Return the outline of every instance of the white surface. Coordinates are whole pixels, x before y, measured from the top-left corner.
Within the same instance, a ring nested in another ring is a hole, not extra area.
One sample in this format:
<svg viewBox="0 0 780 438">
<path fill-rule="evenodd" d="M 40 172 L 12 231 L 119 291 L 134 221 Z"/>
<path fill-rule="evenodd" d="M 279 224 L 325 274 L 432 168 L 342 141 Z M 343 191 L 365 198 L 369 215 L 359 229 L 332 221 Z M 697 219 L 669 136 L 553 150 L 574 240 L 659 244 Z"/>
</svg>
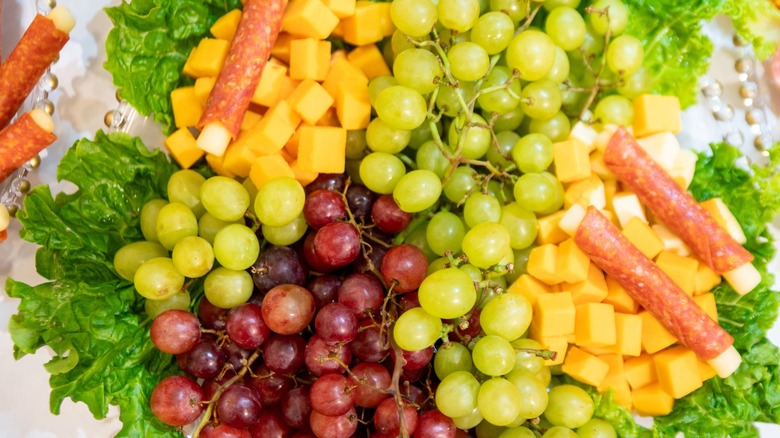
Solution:
<svg viewBox="0 0 780 438">
<path fill-rule="evenodd" d="M 119 429 L 116 409 L 110 410 L 108 418 L 102 421 L 94 420 L 85 405 L 66 401 L 59 416 L 49 413 L 49 393 L 48 376 L 42 365 L 51 358 L 47 350 L 14 362 L 12 355 L 12 345 L 7 328 L 10 316 L 16 313 L 17 301 L 5 296 L 4 285 L 7 277 L 33 284 L 43 281 L 34 271 L 35 246 L 17 238 L 18 224 L 14 224 L 10 230 L 10 239 L 1 245 L 0 269 L 0 385 L 3 395 L 0 399 L 0 438 L 37 438 L 104 437 L 113 436 Z M 53 71 L 59 77 L 60 86 L 51 96 L 56 106 L 55 119 L 59 138 L 56 144 L 49 148 L 49 153 L 33 182 L 49 184 L 60 190 L 65 186 L 57 183 L 54 177 L 57 162 L 67 148 L 78 138 L 92 135 L 97 130 L 103 128 L 103 115 L 116 105 L 114 88 L 109 74 L 101 68 L 106 56 L 102 49 L 110 22 L 102 11 L 102 7 L 118 4 L 120 0 L 59 0 L 60 4 L 69 7 L 76 17 L 77 24 Z M 3 0 L 2 35 L 3 54 L 9 52 L 34 15 L 33 0 Z M 689 112 L 685 120 L 687 145 L 693 142 L 704 144 L 717 129 L 706 110 Z M 780 437 L 780 425 L 760 425 L 764 437 Z M 780 328 L 776 327 L 769 336 L 777 343 L 780 339 Z M 734 63 L 727 60 L 723 65 L 729 67 Z M 735 85 L 723 83 L 727 88 Z"/>
</svg>

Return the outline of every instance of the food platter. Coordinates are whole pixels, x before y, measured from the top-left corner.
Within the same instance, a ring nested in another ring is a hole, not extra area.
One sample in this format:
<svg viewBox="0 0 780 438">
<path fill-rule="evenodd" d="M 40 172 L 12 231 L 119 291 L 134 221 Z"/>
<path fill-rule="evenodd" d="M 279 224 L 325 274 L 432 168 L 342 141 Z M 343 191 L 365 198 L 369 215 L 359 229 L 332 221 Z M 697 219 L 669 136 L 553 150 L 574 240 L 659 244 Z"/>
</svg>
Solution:
<svg viewBox="0 0 780 438">
<path fill-rule="evenodd" d="M 101 8 L 119 3 L 115 1 L 101 0 L 90 3 L 90 8 L 72 8 L 81 25 L 62 55 L 58 70 L 60 88 L 52 97 L 58 108 L 58 122 L 60 139 L 50 150 L 50 156 L 35 177 L 34 182 L 51 184 L 54 190 L 69 190 L 69 185 L 55 181 L 55 162 L 77 138 L 93 135 L 96 130 L 104 127 L 103 114 L 121 107 L 115 97 L 110 77 L 101 67 L 105 56 L 101 46 L 110 25 Z M 0 298 L 0 366 L 4 371 L 0 377 L 0 387 L 17 396 L 3 398 L 0 404 L 0 435 L 20 437 L 79 436 L 112 436 L 119 428 L 116 410 L 112 410 L 106 420 L 96 421 L 82 404 L 65 403 L 60 417 L 49 414 L 47 374 L 42 366 L 48 359 L 46 351 L 15 362 L 11 356 L 12 345 L 6 328 L 8 319 L 15 311 L 16 303 L 3 293 Z M 11 238 L 3 244 L 4 256 L 0 261 L 0 284 L 8 277 L 33 284 L 42 280 L 34 271 L 34 245 L 21 241 L 16 235 L 18 223 L 11 230 Z M 703 145 L 721 135 L 724 126 L 712 117 L 712 108 L 701 105 L 686 113 L 684 138 L 690 139 L 690 144 Z M 738 84 L 733 78 L 733 52 L 725 54 L 717 63 L 719 70 L 711 72 L 711 76 L 720 80 L 725 90 L 733 90 Z M 727 23 L 718 23 L 713 28 L 713 39 L 728 47 L 731 40 Z M 32 7 L 23 2 L 4 9 L 5 16 L 31 17 Z M 135 133 L 152 131 L 142 127 L 143 118 L 139 117 L 132 120 L 128 119 L 119 129 Z M 759 425 L 763 437 L 780 435 L 780 427 Z M 775 343 L 780 342 L 780 329 L 776 326 L 770 334 Z M 757 161 L 761 158 L 754 149 L 748 149 Z M 734 124 L 741 124 L 740 118 L 734 117 Z M 780 267 L 770 271 L 780 272 Z M 127 117 L 131 112 L 122 112 Z"/>
</svg>

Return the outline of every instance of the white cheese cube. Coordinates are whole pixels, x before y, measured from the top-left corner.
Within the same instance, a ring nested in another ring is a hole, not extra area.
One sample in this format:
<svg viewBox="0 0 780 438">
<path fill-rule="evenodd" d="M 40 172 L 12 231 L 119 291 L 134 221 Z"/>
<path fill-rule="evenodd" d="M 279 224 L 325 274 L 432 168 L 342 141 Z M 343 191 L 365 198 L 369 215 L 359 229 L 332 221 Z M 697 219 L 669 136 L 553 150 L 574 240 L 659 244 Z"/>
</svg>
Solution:
<svg viewBox="0 0 780 438">
<path fill-rule="evenodd" d="M 612 202 L 612 208 L 617 217 L 622 228 L 634 217 L 638 217 L 643 223 L 648 223 L 643 207 L 637 196 L 635 194 L 627 192 L 616 193 Z"/>
<path fill-rule="evenodd" d="M 682 256 L 688 256 L 691 252 L 689 247 L 676 235 L 664 225 L 660 224 L 653 224 L 651 227 L 656 234 L 662 241 L 664 244 L 664 249 Z"/>
<path fill-rule="evenodd" d="M 637 139 L 637 143 L 642 147 L 659 166 L 668 172 L 673 168 L 681 148 L 678 139 L 670 132 L 662 132 Z"/>
<path fill-rule="evenodd" d="M 588 152 L 590 153 L 595 147 L 595 141 L 599 134 L 593 127 L 581 121 L 577 121 L 574 125 L 570 130 L 569 139 L 575 138 L 579 140 L 588 146 Z"/>
<path fill-rule="evenodd" d="M 670 176 L 677 181 L 683 184 L 686 189 L 691 183 L 695 173 L 696 164 L 698 157 L 695 152 L 688 149 L 680 149 L 672 168 L 668 171 Z"/>
</svg>

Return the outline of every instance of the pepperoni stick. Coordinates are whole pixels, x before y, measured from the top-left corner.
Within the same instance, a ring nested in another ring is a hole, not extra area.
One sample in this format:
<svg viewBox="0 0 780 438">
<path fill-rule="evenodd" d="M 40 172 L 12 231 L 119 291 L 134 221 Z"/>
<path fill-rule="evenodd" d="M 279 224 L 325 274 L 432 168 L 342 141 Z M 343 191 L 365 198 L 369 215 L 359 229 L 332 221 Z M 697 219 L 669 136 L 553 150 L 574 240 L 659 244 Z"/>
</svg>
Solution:
<svg viewBox="0 0 780 438">
<path fill-rule="evenodd" d="M 621 128 L 612 136 L 604 154 L 604 162 L 623 184 L 630 188 L 649 209 L 691 248 L 696 255 L 707 265 L 726 279 L 739 294 L 746 294 L 760 283 L 761 276 L 752 264 L 753 256 L 738 242 L 693 198 L 691 194 L 682 188 L 642 149 L 631 135 Z"/>
<path fill-rule="evenodd" d="M 35 157 L 38 153 L 56 140 L 56 136 L 52 132 L 54 125 L 52 118 L 44 110 L 36 109 L 23 115 L 0 132 L 0 181 L 4 180 L 27 161 Z"/>
<path fill-rule="evenodd" d="M 69 33 L 76 24 L 68 8 L 57 6 L 49 12 L 48 16 L 37 15 L 8 57 L 0 66 L 0 127 L 4 127 L 13 117 L 35 85 L 69 39 Z"/>
<path fill-rule="evenodd" d="M 222 156 L 229 142 L 237 137 L 243 117 L 248 107 L 272 48 L 280 31 L 282 19 L 287 0 L 247 0 L 236 32 L 223 67 L 208 98 L 203 114 L 199 120 L 198 128 L 202 130 L 197 140 L 198 147 L 214 155 Z"/>
<path fill-rule="evenodd" d="M 574 241 L 592 261 L 617 282 L 641 305 L 647 310 L 671 333 L 684 345 L 694 352 L 700 359 L 706 361 L 724 378 L 734 372 L 741 362 L 741 357 L 733 345 L 733 338 L 713 320 L 671 279 L 625 237 L 615 225 L 595 208 L 591 206 L 576 231 Z"/>
</svg>

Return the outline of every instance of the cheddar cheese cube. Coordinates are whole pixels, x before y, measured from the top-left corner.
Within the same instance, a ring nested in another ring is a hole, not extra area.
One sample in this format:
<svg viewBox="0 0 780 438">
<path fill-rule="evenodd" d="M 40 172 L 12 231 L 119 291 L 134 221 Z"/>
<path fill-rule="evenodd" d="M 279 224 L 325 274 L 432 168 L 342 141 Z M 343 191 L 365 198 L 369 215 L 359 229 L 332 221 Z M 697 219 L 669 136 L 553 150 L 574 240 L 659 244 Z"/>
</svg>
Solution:
<svg viewBox="0 0 780 438">
<path fill-rule="evenodd" d="M 287 72 L 287 67 L 280 61 L 272 58 L 266 64 L 261 74 L 260 79 L 251 99 L 252 102 L 266 107 L 271 107 L 277 104 L 280 100 L 280 91 L 284 83 Z"/>
<path fill-rule="evenodd" d="M 655 370 L 655 366 L 652 355 L 647 353 L 643 353 L 637 357 L 628 358 L 624 362 L 624 369 L 623 373 L 627 381 L 632 389 L 637 389 L 648 385 L 657 381 L 657 375 Z"/>
<path fill-rule="evenodd" d="M 297 159 L 290 162 L 290 167 L 294 174 L 295 179 L 304 187 L 311 183 L 317 178 L 319 174 L 317 172 L 301 169 Z"/>
<path fill-rule="evenodd" d="M 718 322 L 718 315 L 716 302 L 715 297 L 713 293 L 705 293 L 693 296 L 693 301 L 711 318 L 716 322 Z"/>
<path fill-rule="evenodd" d="M 308 123 L 313 125 L 321 118 L 334 102 L 334 100 L 325 90 L 320 84 L 311 79 L 304 79 L 287 98 L 288 103 L 303 120 Z"/>
<path fill-rule="evenodd" d="M 664 242 L 659 238 L 648 224 L 637 217 L 631 217 L 622 230 L 622 234 L 648 258 L 652 259 L 664 249 Z"/>
<path fill-rule="evenodd" d="M 282 21 L 282 29 L 292 35 L 300 37 L 307 37 L 321 40 L 327 38 L 339 22 L 339 18 L 320 0 L 293 0 L 288 3 Z"/>
<path fill-rule="evenodd" d="M 347 59 L 362 70 L 369 80 L 379 76 L 392 75 L 391 71 L 378 47 L 374 44 L 367 44 L 355 48 L 347 54 Z"/>
<path fill-rule="evenodd" d="M 204 155 L 204 151 L 197 147 L 196 140 L 188 128 L 180 128 L 165 139 L 164 144 L 169 152 L 180 166 L 185 169 L 188 169 Z"/>
<path fill-rule="evenodd" d="M 694 295 L 701 294 L 709 291 L 716 286 L 722 281 L 722 277 L 716 273 L 704 263 L 699 262 L 695 282 Z"/>
<path fill-rule="evenodd" d="M 229 50 L 230 42 L 226 40 L 209 38 L 203 38 L 195 49 L 192 57 L 188 59 L 189 69 L 193 74 L 194 77 L 198 77 L 209 76 L 216 77 L 223 65 Z"/>
<path fill-rule="evenodd" d="M 196 126 L 203 112 L 204 107 L 200 102 L 196 95 L 194 86 L 185 86 L 176 89 L 171 92 L 171 100 L 174 119 L 174 123 L 177 128 L 183 128 Z"/>
<path fill-rule="evenodd" d="M 326 77 L 322 84 L 323 87 L 335 100 L 338 93 L 338 86 L 341 81 L 362 82 L 367 86 L 369 80 L 362 69 L 347 59 L 345 55 L 337 57 L 335 53 L 331 58 L 331 64 Z"/>
<path fill-rule="evenodd" d="M 537 339 L 543 349 L 549 350 L 555 353 L 555 359 L 544 359 L 544 365 L 547 366 L 561 365 L 565 360 L 569 344 L 566 336 L 557 336 L 555 337 L 550 337 Z"/>
<path fill-rule="evenodd" d="M 624 362 L 622 357 L 618 354 L 604 354 L 597 357 L 608 364 L 609 368 L 608 372 L 597 389 L 600 393 L 604 393 L 610 390 L 614 391 L 614 400 L 619 404 L 627 409 L 631 409 L 631 390 L 624 375 Z"/>
<path fill-rule="evenodd" d="M 639 415 L 650 417 L 666 415 L 672 411 L 674 404 L 674 398 L 663 390 L 661 386 L 656 382 L 640 388 L 632 390 L 631 397 L 634 408 Z"/>
<path fill-rule="evenodd" d="M 334 107 L 329 107 L 324 114 L 319 118 L 315 124 L 317 126 L 343 127 L 340 122 L 338 116 L 337 109 Z"/>
<path fill-rule="evenodd" d="M 717 371 L 708 363 L 702 360 L 698 360 L 698 368 L 701 380 L 703 382 L 717 375 Z"/>
<path fill-rule="evenodd" d="M 290 60 L 290 47 L 292 40 L 297 38 L 287 32 L 282 31 L 278 35 L 274 45 L 271 50 L 270 54 L 272 58 L 278 59 L 284 63 L 289 64 Z"/>
<path fill-rule="evenodd" d="M 574 333 L 575 327 L 575 306 L 570 293 L 566 292 L 555 292 L 537 296 L 536 304 L 533 308 L 534 319 L 532 323 L 536 340 L 553 337 L 564 336 L 564 337 Z"/>
<path fill-rule="evenodd" d="M 240 177 L 245 178 L 249 176 L 250 170 L 258 155 L 254 153 L 247 142 L 240 142 L 236 141 L 228 145 L 222 161 L 224 167 L 234 174 Z"/>
<path fill-rule="evenodd" d="M 553 244 L 547 244 L 535 247 L 529 253 L 526 271 L 537 279 L 549 285 L 560 283 L 562 280 L 558 274 L 558 247 Z"/>
<path fill-rule="evenodd" d="M 298 128 L 290 138 L 285 145 L 284 148 L 287 152 L 290 155 L 297 158 L 298 154 L 298 147 L 300 136 L 300 131 Z"/>
<path fill-rule="evenodd" d="M 694 352 L 683 346 L 677 346 L 655 354 L 653 358 L 658 378 L 658 383 L 665 392 L 675 398 L 680 398 L 694 391 L 702 386 L 702 382 L 698 364 L 698 360 Z"/>
<path fill-rule="evenodd" d="M 507 292 L 521 295 L 525 297 L 532 306 L 536 303 L 538 295 L 549 293 L 551 292 L 550 287 L 532 276 L 528 274 L 522 274 L 507 288 Z"/>
<path fill-rule="evenodd" d="M 616 312 L 633 314 L 638 313 L 639 305 L 623 287 L 613 278 L 607 275 L 605 278 L 607 289 L 607 297 L 604 298 L 603 302 L 612 305 L 615 309 Z"/>
<path fill-rule="evenodd" d="M 615 352 L 624 356 L 640 356 L 642 348 L 642 319 L 639 315 L 615 312 L 615 319 L 616 341 L 614 347 Z"/>
<path fill-rule="evenodd" d="M 605 346 L 614 345 L 616 341 L 616 333 L 614 309 L 611 305 L 602 303 L 587 303 L 576 306 L 575 323 L 575 332 L 576 344 L 582 346 Z"/>
<path fill-rule="evenodd" d="M 537 223 L 538 227 L 536 243 L 539 245 L 552 244 L 557 244 L 569 238 L 569 234 L 560 228 L 559 224 L 562 218 L 566 214 L 566 210 L 560 210 L 557 212 L 538 218 Z"/>
<path fill-rule="evenodd" d="M 274 114 L 269 111 L 262 119 L 250 128 L 240 133 L 234 144 L 245 144 L 256 155 L 264 155 L 276 153 L 283 148 L 285 143 L 293 134 L 295 127 L 286 122 L 282 117 Z"/>
<path fill-rule="evenodd" d="M 653 134 L 666 131 L 673 133 L 679 133 L 682 128 L 680 100 L 675 96 L 665 96 L 648 94 L 644 94 L 634 99 L 633 103 L 634 111 L 634 119 L 633 128 L 635 137 L 642 137 Z"/>
<path fill-rule="evenodd" d="M 324 0 L 325 5 L 340 19 L 346 18 L 354 15 L 355 11 L 356 4 L 356 0 Z"/>
<path fill-rule="evenodd" d="M 251 128 L 256 124 L 262 119 L 262 115 L 256 112 L 249 110 L 248 109 L 245 113 L 240 126 L 240 131 L 244 131 Z"/>
<path fill-rule="evenodd" d="M 330 41 L 314 39 L 315 38 L 305 38 L 303 39 L 295 39 L 290 44 L 290 53 L 289 74 L 291 78 L 299 80 L 310 79 L 316 81 L 322 81 L 326 78 L 330 64 L 330 59 L 331 45 Z"/>
<path fill-rule="evenodd" d="M 341 29 L 344 41 L 350 44 L 358 46 L 379 42 L 384 38 L 387 24 L 386 23 L 390 18 L 390 12 L 389 5 L 363 0 L 356 1 L 354 13 L 350 16 L 345 18 L 341 21 Z"/>
<path fill-rule="evenodd" d="M 567 208 L 574 204 L 579 204 L 584 207 L 593 206 L 598 209 L 604 209 L 606 206 L 606 195 L 603 181 L 596 175 L 590 175 L 590 176 L 572 183 L 567 187 L 564 193 L 564 206 Z"/>
<path fill-rule="evenodd" d="M 301 122 L 301 118 L 288 101 L 281 100 L 266 112 L 265 117 L 269 117 L 273 118 L 288 125 L 294 129 L 298 127 Z"/>
<path fill-rule="evenodd" d="M 233 178 L 237 176 L 225 168 L 224 169 L 223 162 L 224 154 L 221 156 L 206 153 L 205 158 L 209 166 L 213 171 L 219 175 Z"/>
<path fill-rule="evenodd" d="M 300 169 L 312 172 L 323 173 L 343 173 L 345 168 L 346 130 L 342 128 L 303 125 L 299 129 L 300 135 L 298 147 L 298 164 Z"/>
<path fill-rule="evenodd" d="M 557 256 L 557 260 L 555 266 L 557 276 L 563 281 L 569 283 L 576 283 L 584 281 L 588 278 L 588 273 L 590 266 L 590 260 L 586 253 L 581 250 L 574 242 L 573 237 L 560 243 L 558 247 Z"/>
<path fill-rule="evenodd" d="M 652 354 L 662 350 L 677 342 L 677 339 L 663 327 L 654 316 L 647 311 L 643 311 L 638 314 L 642 319 L 642 346 L 645 352 Z"/>
<path fill-rule="evenodd" d="M 555 171 L 557 177 L 562 183 L 571 182 L 586 178 L 591 175 L 589 151 L 589 146 L 576 138 L 554 143 L 553 147 Z"/>
<path fill-rule="evenodd" d="M 670 131 L 655 133 L 636 140 L 639 145 L 660 167 L 668 172 L 673 168 L 678 155 L 681 148 L 678 140 Z"/>
<path fill-rule="evenodd" d="M 590 261 L 588 269 L 587 278 L 583 281 L 571 284 L 562 284 L 564 290 L 571 292 L 574 301 L 577 305 L 590 302 L 602 302 L 608 295 L 608 291 L 604 274 L 602 270 Z"/>
<path fill-rule="evenodd" d="M 216 77 L 209 77 L 205 76 L 199 78 L 195 80 L 194 86 L 194 92 L 199 102 L 205 107 L 209 96 L 213 88 L 216 81 Z"/>
<path fill-rule="evenodd" d="M 210 28 L 210 32 L 215 38 L 232 41 L 238 26 L 242 14 L 240 9 L 235 9 L 218 18 Z"/>
<path fill-rule="evenodd" d="M 259 191 L 268 181 L 278 177 L 295 177 L 294 173 L 285 159 L 279 154 L 271 154 L 257 157 L 250 170 L 249 177 Z"/>
<path fill-rule="evenodd" d="M 344 129 L 351 130 L 365 129 L 369 124 L 371 113 L 371 106 L 369 98 L 367 82 L 351 80 L 348 81 L 340 81 L 338 85 L 338 91 L 336 99 L 336 111 L 339 123 Z"/>
<path fill-rule="evenodd" d="M 663 251 L 658 254 L 655 261 L 658 267 L 672 279 L 687 295 L 692 296 L 695 288 L 695 282 L 698 269 L 698 261 L 692 257 L 681 256 L 671 252 Z"/>
<path fill-rule="evenodd" d="M 570 346 L 568 350 L 564 361 L 562 365 L 561 370 L 575 379 L 584 383 L 594 386 L 599 386 L 606 376 L 609 370 L 609 365 L 601 359 L 574 346 Z"/>
</svg>

